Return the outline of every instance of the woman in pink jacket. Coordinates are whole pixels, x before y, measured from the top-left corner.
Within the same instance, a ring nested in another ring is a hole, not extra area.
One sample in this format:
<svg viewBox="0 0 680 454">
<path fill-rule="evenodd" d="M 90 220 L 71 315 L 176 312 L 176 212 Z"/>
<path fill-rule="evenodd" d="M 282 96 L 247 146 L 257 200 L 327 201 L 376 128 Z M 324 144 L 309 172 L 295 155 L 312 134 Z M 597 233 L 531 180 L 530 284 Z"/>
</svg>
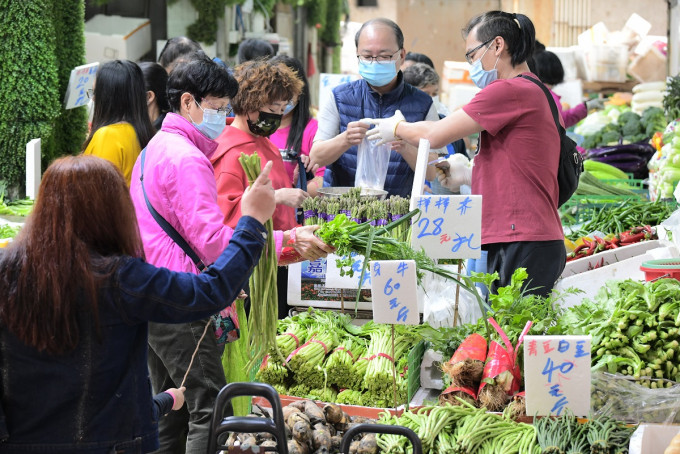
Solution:
<svg viewBox="0 0 680 454">
<path fill-rule="evenodd" d="M 150 213 L 144 191 L 149 203 L 181 236 L 205 264 L 211 264 L 228 245 L 234 230 L 223 224 L 223 215 L 217 203 L 215 180 L 210 158 L 218 145 L 212 140 L 223 130 L 230 99 L 236 94 L 239 85 L 226 69 L 206 57 L 199 57 L 192 61 L 176 67 L 168 78 L 168 98 L 172 112 L 168 113 L 159 132 L 151 140 L 134 166 L 130 190 L 135 208 L 147 262 L 176 271 L 199 272 L 193 262 L 156 221 Z M 222 348 L 215 342 L 215 336 L 210 333 L 202 341 L 186 382 L 186 412 L 178 411 L 161 420 L 159 430 L 160 452 L 184 452 L 182 437 L 186 433 L 186 453 L 202 453 L 206 451 L 210 420 L 216 395 L 226 383 L 221 362 Z M 168 383 L 181 383 L 207 320 L 178 325 L 149 324 L 149 364 L 153 387 L 157 390 L 168 389 Z M 298 228 L 294 247 L 304 257 L 312 260 L 327 254 L 331 249 L 315 236 L 313 228 Z M 278 253 L 289 238 L 289 233 L 277 231 L 275 241 Z M 244 270 L 242 280 L 246 283 L 250 270 Z"/>
</svg>

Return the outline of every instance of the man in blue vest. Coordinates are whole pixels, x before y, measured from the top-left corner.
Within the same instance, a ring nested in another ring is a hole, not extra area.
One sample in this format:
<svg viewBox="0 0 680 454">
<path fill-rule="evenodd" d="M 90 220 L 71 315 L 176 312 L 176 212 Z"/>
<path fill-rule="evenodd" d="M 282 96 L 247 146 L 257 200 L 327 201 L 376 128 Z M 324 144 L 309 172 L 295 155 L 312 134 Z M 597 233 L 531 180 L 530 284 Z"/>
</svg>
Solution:
<svg viewBox="0 0 680 454">
<path fill-rule="evenodd" d="M 365 137 L 370 125 L 359 120 L 366 118 L 388 118 L 400 109 L 407 121 L 438 120 L 438 114 L 430 96 L 404 82 L 402 72 L 398 70 L 405 59 L 404 36 L 398 25 L 389 19 L 377 18 L 364 23 L 355 37 L 361 79 L 338 86 L 332 90 L 331 97 L 318 114 L 318 129 L 310 154 L 311 161 L 321 166 L 327 166 L 323 186 L 353 186 L 357 167 L 357 147 Z M 392 149 L 384 187 L 388 194 L 409 197 L 411 192 L 417 156 L 417 148 L 397 140 L 391 144 Z M 435 178 L 436 169 L 429 165 L 426 177 L 429 181 Z M 429 160 L 436 158 L 436 154 L 447 154 L 444 150 L 433 150 Z"/>
</svg>

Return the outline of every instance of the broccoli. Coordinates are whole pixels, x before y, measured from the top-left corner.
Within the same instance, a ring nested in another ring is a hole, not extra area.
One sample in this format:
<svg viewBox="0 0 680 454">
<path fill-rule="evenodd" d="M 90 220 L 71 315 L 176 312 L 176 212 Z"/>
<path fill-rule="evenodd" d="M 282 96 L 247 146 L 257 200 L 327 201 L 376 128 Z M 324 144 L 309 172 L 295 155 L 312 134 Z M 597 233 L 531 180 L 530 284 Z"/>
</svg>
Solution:
<svg viewBox="0 0 680 454">
<path fill-rule="evenodd" d="M 620 135 L 618 131 L 608 131 L 604 133 L 603 133 L 601 137 L 600 143 L 604 144 L 608 144 L 617 143 L 619 142 Z"/>
<path fill-rule="evenodd" d="M 638 119 L 632 118 L 622 125 L 621 131 L 624 136 L 630 136 L 637 135 L 644 132 L 641 123 Z"/>
<path fill-rule="evenodd" d="M 625 112 L 624 112 L 618 117 L 617 122 L 620 125 L 624 125 L 628 123 L 629 121 L 634 120 L 639 123 L 641 118 L 639 115 L 631 111 L 627 111 Z"/>
<path fill-rule="evenodd" d="M 601 143 L 602 134 L 603 133 L 599 132 L 598 133 L 584 137 L 584 142 L 583 140 L 582 147 L 585 149 L 592 149 L 597 148 L 600 143 Z"/>
<path fill-rule="evenodd" d="M 655 107 L 649 107 L 642 112 L 641 121 L 644 124 L 655 121 L 657 118 L 662 117 L 665 122 L 665 117 L 664 112 L 661 108 Z"/>
</svg>

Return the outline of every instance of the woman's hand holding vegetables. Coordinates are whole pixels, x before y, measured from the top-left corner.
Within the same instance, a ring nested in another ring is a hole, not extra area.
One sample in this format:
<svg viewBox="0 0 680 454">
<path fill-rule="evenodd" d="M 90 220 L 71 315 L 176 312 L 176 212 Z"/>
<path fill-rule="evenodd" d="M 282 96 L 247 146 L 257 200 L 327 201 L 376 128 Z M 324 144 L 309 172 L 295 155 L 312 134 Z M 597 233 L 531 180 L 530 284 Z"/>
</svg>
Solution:
<svg viewBox="0 0 680 454">
<path fill-rule="evenodd" d="M 308 193 L 300 189 L 296 188 L 282 188 L 275 191 L 276 203 L 285 205 L 293 208 L 297 208 L 302 205 L 303 201 L 309 197 Z"/>
<path fill-rule="evenodd" d="M 291 239 L 293 248 L 305 259 L 312 261 L 325 256 L 330 253 L 334 252 L 334 248 L 325 243 L 313 233 L 320 228 L 318 225 L 311 225 L 309 226 L 299 227 L 295 228 L 294 239 Z"/>
<path fill-rule="evenodd" d="M 251 216 L 263 224 L 272 217 L 276 205 L 275 194 L 269 175 L 273 164 L 270 160 L 266 165 L 258 177 L 249 188 L 247 186 L 241 201 L 241 211 L 243 216 Z"/>
<path fill-rule="evenodd" d="M 360 120 L 364 123 L 377 125 L 366 133 L 366 137 L 370 140 L 379 140 L 378 145 L 401 140 L 396 136 L 396 129 L 399 123 L 406 121 L 400 110 L 396 110 L 395 114 L 391 117 L 382 119 L 366 119 Z"/>
<path fill-rule="evenodd" d="M 457 158 L 458 153 L 447 160 L 436 165 L 438 172 L 437 177 L 441 185 L 455 192 L 459 192 L 462 185 L 471 185 L 471 174 L 472 170 L 469 166 L 468 159 L 461 155 L 461 158 Z"/>
</svg>

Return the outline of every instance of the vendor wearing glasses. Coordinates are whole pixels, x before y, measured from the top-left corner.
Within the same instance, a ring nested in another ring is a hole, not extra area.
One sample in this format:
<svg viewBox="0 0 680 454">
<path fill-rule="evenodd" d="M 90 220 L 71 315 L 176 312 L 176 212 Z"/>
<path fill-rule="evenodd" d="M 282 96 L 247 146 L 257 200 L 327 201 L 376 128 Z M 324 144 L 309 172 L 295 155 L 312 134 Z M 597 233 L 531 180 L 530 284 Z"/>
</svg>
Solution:
<svg viewBox="0 0 680 454">
<path fill-rule="evenodd" d="M 465 59 L 471 64 L 470 77 L 481 90 L 469 103 L 439 122 L 414 122 L 397 111 L 393 118 L 370 120 L 366 122 L 378 125 L 367 134 L 383 143 L 400 139 L 413 144 L 425 137 L 434 146 L 442 145 L 475 133 L 480 134 L 480 145 L 472 169 L 463 163 L 442 163 L 439 181 L 451 191 L 471 182 L 472 194 L 482 194 L 482 249 L 488 251 L 488 272 L 498 272 L 500 278 L 490 289 L 493 294 L 501 286 L 509 285 L 514 271 L 521 267 L 526 268 L 529 277 L 524 284 L 525 293 L 548 296 L 565 266 L 566 254 L 563 242 L 563 232 L 557 207 L 559 190 L 557 176 L 560 153 L 560 137 L 552 116 L 549 101 L 542 89 L 524 76 L 539 80 L 530 70 L 526 60 L 532 55 L 535 41 L 534 25 L 526 15 L 491 11 L 472 18 L 464 30 L 466 50 Z"/>
<path fill-rule="evenodd" d="M 438 114 L 430 96 L 404 82 L 402 72 L 398 70 L 405 59 L 404 36 L 398 25 L 389 19 L 379 18 L 364 23 L 355 37 L 360 74 L 362 79 L 341 85 L 333 89 L 330 98 L 318 115 L 319 126 L 310 154 L 311 162 L 327 168 L 323 186 L 354 186 L 355 174 L 357 167 L 357 147 L 363 141 L 370 125 L 359 120 L 366 118 L 388 118 L 400 109 L 409 121 L 438 120 Z M 390 195 L 409 196 L 411 192 L 417 155 L 417 147 L 397 140 L 391 143 L 392 151 L 384 188 Z M 433 180 L 436 172 L 434 168 L 429 168 L 427 178 Z M 445 154 L 445 149 L 433 150 L 432 158 L 436 158 L 436 153 Z"/>
</svg>

